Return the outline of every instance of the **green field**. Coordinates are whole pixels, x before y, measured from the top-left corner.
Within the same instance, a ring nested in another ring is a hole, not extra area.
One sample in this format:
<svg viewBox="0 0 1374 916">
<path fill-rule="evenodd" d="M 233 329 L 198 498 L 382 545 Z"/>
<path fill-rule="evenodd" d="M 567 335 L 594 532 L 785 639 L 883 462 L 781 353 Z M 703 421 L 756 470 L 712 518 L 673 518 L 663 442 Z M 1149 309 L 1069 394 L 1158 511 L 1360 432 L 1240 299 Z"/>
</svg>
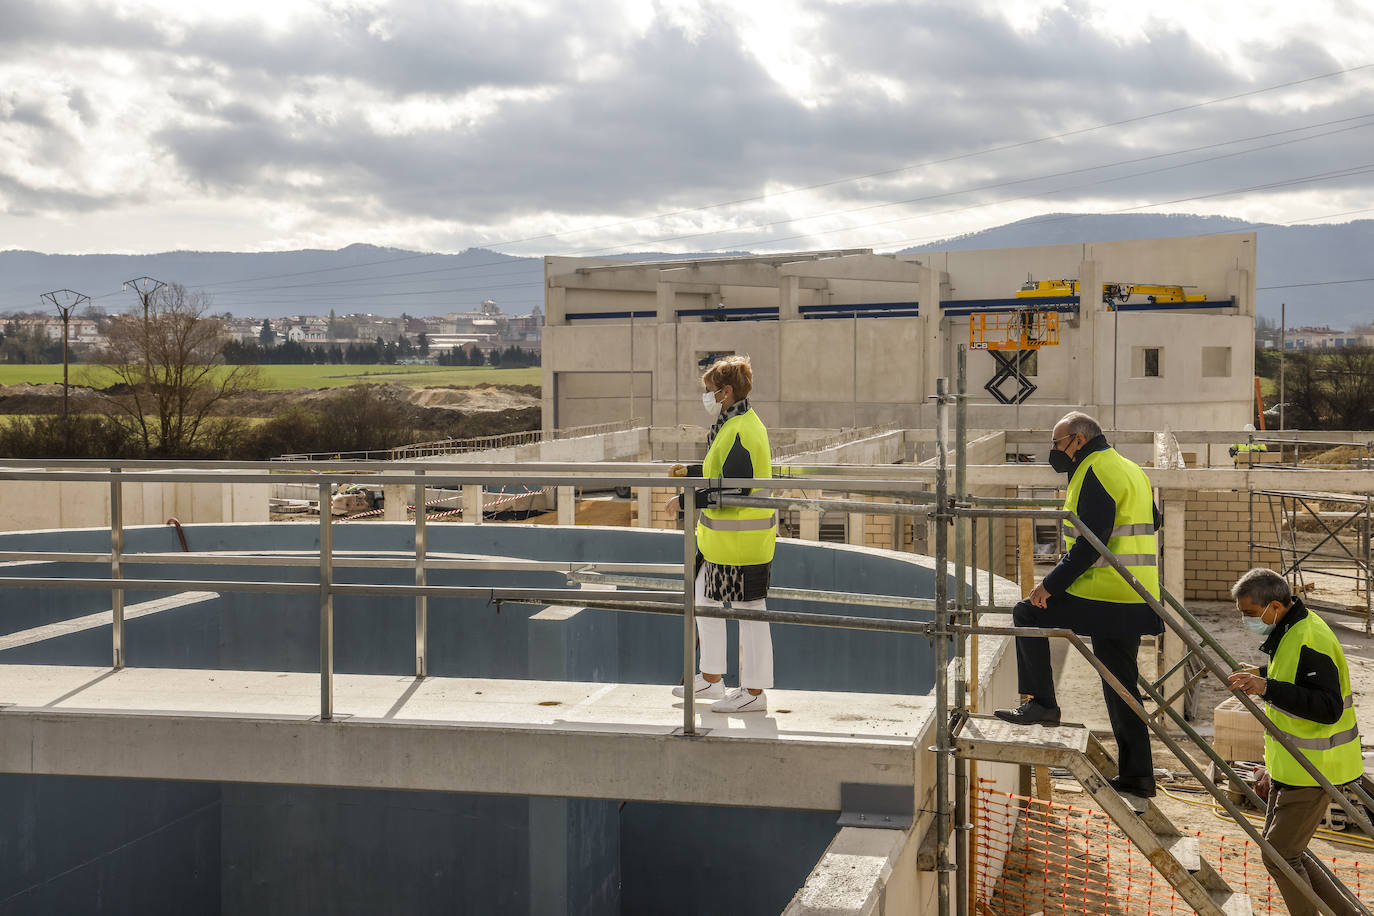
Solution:
<svg viewBox="0 0 1374 916">
<path fill-rule="evenodd" d="M 471 387 L 479 385 L 541 385 L 541 371 L 539 367 L 508 369 L 485 367 L 442 367 L 427 365 L 269 365 L 261 367 L 263 386 L 268 389 L 323 388 L 345 387 L 357 383 L 397 384 L 413 387 Z M 0 385 L 33 384 L 60 384 L 62 380 L 62 365 L 0 365 Z M 97 367 L 77 364 L 69 368 L 70 383 L 104 387 L 115 380 L 110 372 Z"/>
</svg>

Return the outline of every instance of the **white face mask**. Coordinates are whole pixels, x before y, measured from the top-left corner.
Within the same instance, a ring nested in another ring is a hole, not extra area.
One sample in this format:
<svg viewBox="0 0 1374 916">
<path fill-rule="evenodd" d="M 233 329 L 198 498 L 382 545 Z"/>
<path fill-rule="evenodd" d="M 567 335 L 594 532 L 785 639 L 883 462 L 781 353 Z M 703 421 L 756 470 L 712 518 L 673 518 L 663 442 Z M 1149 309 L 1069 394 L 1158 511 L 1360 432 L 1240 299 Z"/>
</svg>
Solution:
<svg viewBox="0 0 1374 916">
<path fill-rule="evenodd" d="M 702 393 L 702 401 L 704 409 L 711 414 L 715 414 L 719 412 L 720 406 L 715 399 L 715 392 L 706 391 Z"/>
</svg>

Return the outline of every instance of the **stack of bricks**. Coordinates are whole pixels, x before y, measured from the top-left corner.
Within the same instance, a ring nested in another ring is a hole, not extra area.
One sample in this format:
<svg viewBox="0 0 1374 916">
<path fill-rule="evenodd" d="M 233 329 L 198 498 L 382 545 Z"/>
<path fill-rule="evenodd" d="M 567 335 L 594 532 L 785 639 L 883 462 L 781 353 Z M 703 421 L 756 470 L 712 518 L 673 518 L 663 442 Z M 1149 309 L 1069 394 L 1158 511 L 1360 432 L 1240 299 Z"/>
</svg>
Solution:
<svg viewBox="0 0 1374 916">
<path fill-rule="evenodd" d="M 891 515 L 866 515 L 861 516 L 863 520 L 863 531 L 862 546 L 883 549 L 892 549 L 896 517 Z M 861 501 L 876 502 L 893 501 L 889 496 L 852 495 L 847 498 Z"/>
<path fill-rule="evenodd" d="M 650 493 L 651 513 L 651 521 L 649 527 L 661 529 L 667 529 L 682 530 L 676 511 L 671 512 L 664 507 L 668 501 L 678 494 L 678 490 L 670 488 L 653 488 Z"/>
<path fill-rule="evenodd" d="M 1229 588 L 1250 566 L 1249 494 L 1242 491 L 1197 491 L 1189 495 L 1186 510 L 1185 545 L 1185 599 L 1225 601 L 1230 599 Z M 1276 552 L 1256 550 L 1254 564 L 1273 566 L 1278 560 Z"/>
</svg>

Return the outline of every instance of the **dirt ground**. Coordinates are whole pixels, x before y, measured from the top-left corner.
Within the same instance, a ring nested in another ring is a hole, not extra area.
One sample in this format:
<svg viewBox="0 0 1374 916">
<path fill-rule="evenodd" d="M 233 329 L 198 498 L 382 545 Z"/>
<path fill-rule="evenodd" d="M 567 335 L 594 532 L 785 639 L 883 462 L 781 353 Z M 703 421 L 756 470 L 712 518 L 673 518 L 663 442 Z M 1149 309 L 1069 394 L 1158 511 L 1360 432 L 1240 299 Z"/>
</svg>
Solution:
<svg viewBox="0 0 1374 916">
<path fill-rule="evenodd" d="M 411 388 L 399 385 L 375 386 L 382 395 L 403 400 L 418 408 L 476 413 L 538 408 L 541 403 L 539 389 L 535 386 L 443 388 Z M 287 404 L 308 405 L 337 396 L 337 390 L 301 388 L 292 390 L 249 391 L 238 394 L 232 399 L 228 412 L 240 417 L 272 417 Z M 0 414 L 55 414 L 60 412 L 63 390 L 61 385 L 24 384 L 0 386 Z M 88 387 L 72 385 L 70 389 L 70 410 L 79 413 L 103 413 L 107 407 L 98 392 Z"/>
</svg>

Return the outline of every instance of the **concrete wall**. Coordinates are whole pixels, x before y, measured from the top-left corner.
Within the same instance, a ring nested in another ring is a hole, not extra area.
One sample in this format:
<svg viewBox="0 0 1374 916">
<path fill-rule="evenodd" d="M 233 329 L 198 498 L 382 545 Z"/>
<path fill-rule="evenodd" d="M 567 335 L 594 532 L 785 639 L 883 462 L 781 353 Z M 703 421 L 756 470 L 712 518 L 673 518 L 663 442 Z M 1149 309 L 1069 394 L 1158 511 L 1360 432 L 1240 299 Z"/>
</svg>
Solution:
<svg viewBox="0 0 1374 916">
<path fill-rule="evenodd" d="M 634 461 L 648 451 L 648 429 L 640 428 L 530 443 L 523 445 L 491 449 L 457 455 L 444 455 L 428 457 L 418 460 L 436 463 L 447 463 L 455 461 L 485 463 L 512 463 L 524 461 L 559 462 L 575 463 L 607 461 Z"/>
<path fill-rule="evenodd" d="M 229 483 L 216 484 L 137 483 L 137 472 L 128 472 L 129 481 L 122 486 L 125 525 L 160 525 L 173 516 L 185 524 L 208 524 L 222 522 L 265 522 L 268 517 L 268 490 L 264 486 Z M 110 524 L 110 487 L 107 483 L 7 481 L 0 483 L 0 531 L 20 531 L 51 527 L 76 528 Z"/>
<path fill-rule="evenodd" d="M 162 916 L 220 912 L 221 848 L 219 786 L 201 784 L 8 775 L 0 777 L 0 911 L 9 916 L 49 916 L 53 914 L 135 913 Z"/>
<path fill-rule="evenodd" d="M 112 832 L 66 839 L 94 872 L 65 875 L 65 859 L 33 834 L 36 824 L 82 825 L 93 811 L 107 813 L 125 790 L 117 780 L 85 780 L 90 794 L 71 793 L 55 778 L 2 776 L 0 791 L 28 820 L 0 820 L 0 861 L 18 861 L 5 886 L 39 903 L 25 911 L 291 913 L 451 912 L 459 899 L 476 912 L 587 913 L 779 913 L 833 837 L 835 812 L 794 812 L 549 799 L 147 782 L 144 820 L 110 815 Z M 584 611 L 564 620 L 530 619 L 536 608 L 509 605 L 499 614 L 482 601 L 431 601 L 431 674 L 675 684 L 681 673 L 681 623 L 673 617 Z M 127 660 L 135 666 L 314 671 L 318 663 L 316 599 L 226 593 L 216 599 L 128 621 Z M 925 694 L 933 683 L 932 652 L 926 640 L 889 634 L 775 627 L 778 688 Z M 680 556 L 681 538 L 669 532 L 503 525 L 433 525 L 428 550 L 567 560 L 670 561 Z M 829 545 L 786 542 L 780 543 L 774 581 L 787 586 L 925 594 L 934 590 L 929 559 Z M 336 671 L 411 674 L 413 600 L 338 598 L 336 606 Z M 108 593 L 74 590 L 8 591 L 3 630 L 11 632 L 109 608 Z M 187 533 L 196 550 L 312 549 L 319 533 L 315 525 L 194 525 Z M 101 627 L 0 652 L 0 663 L 109 664 L 109 631 Z M 0 549 L 104 550 L 108 530 L 30 532 L 0 536 Z M 409 549 L 414 527 L 405 524 L 336 525 L 335 549 Z M 132 567 L 140 575 L 313 581 L 314 570 L 170 566 Z M 133 877 L 161 889 L 168 866 L 180 869 L 165 904 L 121 909 L 104 901 L 140 900 Z M 169 528 L 131 528 L 126 551 L 167 551 L 176 540 Z M 432 584 L 511 584 L 507 573 L 429 571 Z M 337 569 L 335 581 L 406 582 L 411 572 Z M 127 844 L 143 842 L 156 876 L 120 868 Z M 34 576 L 89 576 L 91 568 L 57 563 L 24 568 Z M 200 803 L 203 834 L 183 835 L 188 792 Z M 522 575 L 528 585 L 561 585 L 561 575 Z M 90 874 L 103 875 L 102 897 L 89 902 Z M 836 606 L 797 602 L 792 607 L 833 612 Z M 901 612 L 865 607 L 865 615 L 901 617 Z M 47 901 L 70 899 L 82 905 L 52 908 Z M 130 592 L 129 604 L 152 596 Z"/>
</svg>

